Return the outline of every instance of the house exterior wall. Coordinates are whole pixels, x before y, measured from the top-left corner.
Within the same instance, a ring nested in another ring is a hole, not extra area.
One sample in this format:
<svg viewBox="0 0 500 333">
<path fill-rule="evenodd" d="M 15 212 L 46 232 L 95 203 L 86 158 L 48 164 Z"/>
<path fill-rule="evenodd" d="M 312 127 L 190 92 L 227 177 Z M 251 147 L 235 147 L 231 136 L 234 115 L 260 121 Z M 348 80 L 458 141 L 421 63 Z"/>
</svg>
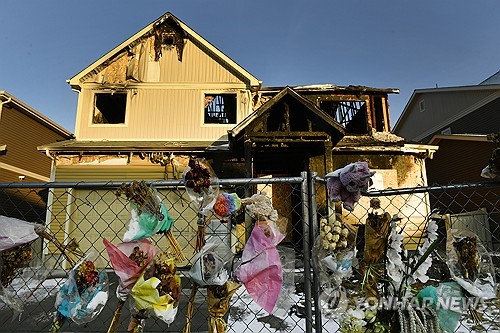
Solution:
<svg viewBox="0 0 500 333">
<path fill-rule="evenodd" d="M 7 152 L 4 154 L 0 154 L 0 181 L 5 182 L 19 181 L 19 175 L 26 176 L 25 180 L 40 181 L 47 181 L 50 179 L 51 165 L 51 159 L 37 150 L 37 146 L 65 139 L 68 139 L 40 123 L 7 103 L 2 108 L 0 123 L 0 143 L 7 145 Z"/>
<path fill-rule="evenodd" d="M 474 111 L 465 116 L 442 128 L 438 131 L 424 138 L 421 142 L 429 142 L 434 134 L 439 134 L 443 129 L 449 128 L 451 134 L 483 134 L 485 135 L 498 132 L 500 129 L 500 97 Z"/>
<path fill-rule="evenodd" d="M 238 88 L 221 87 L 216 85 L 199 85 L 190 89 L 179 87 L 143 87 L 139 84 L 128 89 L 126 117 L 125 124 L 92 124 L 92 118 L 95 94 L 100 90 L 85 89 L 80 93 L 81 103 L 78 113 L 77 126 L 80 130 L 76 133 L 78 140 L 150 140 L 154 139 L 178 141 L 195 140 L 205 141 L 216 140 L 227 134 L 227 130 L 231 129 L 236 124 L 204 124 L 204 93 L 233 92 L 237 95 L 238 104 L 237 121 L 241 121 L 248 113 L 249 100 L 247 92 Z"/>
<path fill-rule="evenodd" d="M 160 61 L 154 62 L 154 50 L 150 47 L 152 37 L 136 46 L 137 67 L 136 76 L 139 80 L 126 81 L 127 70 L 134 72 L 129 66 L 131 56 L 124 54 L 118 57 L 104 69 L 86 79 L 79 94 L 79 100 L 75 133 L 78 140 L 148 140 L 152 139 L 173 140 L 217 140 L 236 124 L 221 125 L 215 124 L 204 125 L 204 93 L 237 93 L 237 123 L 247 116 L 251 110 L 249 83 L 240 77 L 225 63 L 217 61 L 211 56 L 210 51 L 188 38 L 184 48 L 182 61 L 178 61 L 176 48 L 164 48 Z M 125 124 L 92 124 L 92 117 L 96 92 L 110 92 L 113 91 L 128 92 Z"/>
<path fill-rule="evenodd" d="M 498 94 L 498 90 L 474 90 L 470 91 L 440 91 L 418 94 L 406 112 L 404 123 L 394 129 L 394 133 L 407 139 L 424 142 L 422 139 L 435 133 L 441 129 L 446 127 L 464 112 L 472 111 L 475 105 L 483 103 L 494 96 Z M 420 111 L 421 102 L 423 102 L 424 110 Z"/>
<path fill-rule="evenodd" d="M 104 246 L 100 239 L 104 237 L 113 242 L 121 241 L 130 221 L 129 203 L 125 199 L 116 197 L 113 191 L 107 190 L 99 190 L 73 189 L 70 195 L 65 189 L 55 189 L 49 224 L 50 231 L 64 244 L 66 235 L 79 239 L 80 248 L 84 251 L 92 248 L 104 251 Z M 173 170 L 171 166 L 165 167 L 145 162 L 141 160 L 135 160 L 128 164 L 122 165 L 119 157 L 112 161 L 120 165 L 90 164 L 84 162 L 79 165 L 72 165 L 67 161 L 58 166 L 55 179 L 59 182 L 112 180 L 119 181 L 172 179 L 175 172 L 178 178 L 183 170 Z M 194 243 L 196 239 L 196 226 L 192 222 L 196 217 L 196 211 L 190 207 L 190 200 L 184 189 L 174 190 L 159 189 L 164 203 L 175 221 L 174 235 L 177 239 L 181 248 L 189 249 L 194 247 Z M 53 246 L 49 245 L 48 253 L 55 254 L 59 251 Z M 154 240 L 166 243 L 165 239 L 161 240 L 161 236 L 155 236 Z M 190 257 L 194 253 L 185 253 L 186 257 Z M 82 205 L 82 201 L 88 203 L 88 205 Z"/>
</svg>

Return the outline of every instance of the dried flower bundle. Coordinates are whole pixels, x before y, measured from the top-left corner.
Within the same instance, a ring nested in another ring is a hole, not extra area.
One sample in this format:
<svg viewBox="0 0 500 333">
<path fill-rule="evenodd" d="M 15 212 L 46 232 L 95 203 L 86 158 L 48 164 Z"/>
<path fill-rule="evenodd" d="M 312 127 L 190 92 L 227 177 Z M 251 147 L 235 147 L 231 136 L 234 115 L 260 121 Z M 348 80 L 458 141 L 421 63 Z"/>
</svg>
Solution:
<svg viewBox="0 0 500 333">
<path fill-rule="evenodd" d="M 174 321 L 180 299 L 181 285 L 180 276 L 176 273 L 176 269 L 173 258 L 168 257 L 165 253 L 158 254 L 151 264 L 133 287 L 131 293 L 134 299 L 138 312 L 132 316 L 128 330 L 134 332 L 138 331 L 138 326 L 143 325 L 143 319 L 146 318 L 148 313 L 151 313 L 168 324 Z"/>
<path fill-rule="evenodd" d="M 479 261 L 479 257 L 477 247 L 477 241 L 476 237 L 462 237 L 454 240 L 453 244 L 457 254 L 458 259 L 458 263 L 461 269 L 463 275 L 466 279 L 475 280 L 478 275 Z"/>
<path fill-rule="evenodd" d="M 139 214 L 145 211 L 151 214 L 156 215 L 159 221 L 161 221 L 165 218 L 161 211 L 161 206 L 156 196 L 151 188 L 143 181 L 133 181 L 128 185 L 124 183 L 118 188 L 115 194 L 119 196 L 125 195 L 125 197 L 136 205 L 139 211 Z"/>
<path fill-rule="evenodd" d="M 129 229 L 124 236 L 124 240 L 128 241 L 146 238 L 158 233 L 165 234 L 170 247 L 177 261 L 182 262 L 186 259 L 177 241 L 173 235 L 171 230 L 174 224 L 174 220 L 170 215 L 158 196 L 156 192 L 143 181 L 133 181 L 128 185 L 124 183 L 121 186 L 116 192 L 117 196 L 125 195 L 126 198 L 133 203 L 132 219 Z"/>
<path fill-rule="evenodd" d="M 32 253 L 31 242 L 24 244 L 2 251 L 1 254 L 1 258 L 3 263 L 1 269 L 0 281 L 3 286 L 8 286 L 14 279 L 20 270 L 29 263 L 32 257 Z"/>
<path fill-rule="evenodd" d="M 349 234 L 349 229 L 343 226 L 342 222 L 333 218 L 331 219 L 322 218 L 320 221 L 320 230 L 321 244 L 324 250 L 329 252 L 338 251 L 342 250 L 347 248 L 348 244 L 347 238 Z"/>
<path fill-rule="evenodd" d="M 85 261 L 78 267 L 76 279 L 77 286 L 80 293 L 86 289 L 95 286 L 99 281 L 99 274 L 97 271 L 93 262 L 89 260 Z"/>
<path fill-rule="evenodd" d="M 211 185 L 211 173 L 208 168 L 203 166 L 200 162 L 195 159 L 191 158 L 188 163 L 189 170 L 184 174 L 185 182 L 185 187 L 192 189 L 196 193 L 200 193 L 209 189 Z"/>
</svg>

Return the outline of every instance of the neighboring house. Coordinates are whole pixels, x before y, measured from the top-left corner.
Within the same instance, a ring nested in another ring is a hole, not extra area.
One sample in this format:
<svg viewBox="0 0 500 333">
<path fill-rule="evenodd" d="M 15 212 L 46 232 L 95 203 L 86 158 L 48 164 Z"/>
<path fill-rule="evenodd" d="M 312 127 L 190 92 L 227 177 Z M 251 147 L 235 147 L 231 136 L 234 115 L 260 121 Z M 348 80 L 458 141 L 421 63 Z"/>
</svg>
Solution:
<svg viewBox="0 0 500 333">
<path fill-rule="evenodd" d="M 43 145 L 38 148 L 57 160 L 51 178 L 56 181 L 114 181 L 149 179 L 172 179 L 180 177 L 189 155 L 207 158 L 219 178 L 246 177 L 297 176 L 302 171 L 318 171 L 321 176 L 344 163 L 383 152 L 387 158 L 376 165 L 384 169 L 392 169 L 390 161 L 405 159 L 398 170 L 388 170 L 386 179 L 379 179 L 379 186 L 422 185 L 426 183 L 421 162 L 435 149 L 428 146 L 408 145 L 401 139 L 388 138 L 390 129 L 388 95 L 398 93 L 398 89 L 381 89 L 358 86 L 313 85 L 296 87 L 263 87 L 260 81 L 171 14 L 167 13 L 112 50 L 68 81 L 72 89 L 79 92 L 75 139 Z M 67 211 L 61 203 L 66 202 L 63 194 L 54 202 L 50 227 L 61 239 L 70 233 L 76 236 L 86 234 L 81 243 L 82 248 L 96 244 L 101 237 L 116 238 L 115 232 L 128 223 L 129 214 L 111 193 L 76 190 L 67 201 L 83 199 L 96 203 L 93 207 Z M 300 200 L 300 193 L 289 186 L 274 185 L 273 192 L 282 194 L 273 198 L 273 203 L 299 233 L 301 226 L 291 213 L 294 200 Z M 171 210 L 176 221 L 177 235 L 182 247 L 194 240 L 195 226 L 189 225 L 196 212 L 180 208 Z M 178 202 L 184 191 L 167 193 L 172 202 Z M 107 221 L 113 221 L 110 229 Z"/>
<path fill-rule="evenodd" d="M 492 141 L 488 141 L 487 134 L 500 132 L 500 71 L 478 85 L 440 88 L 420 89 L 415 90 L 395 126 L 393 132 L 398 135 L 414 141 L 439 146 L 434 158 L 427 163 L 427 175 L 429 184 L 437 184 L 446 185 L 452 183 L 479 182 L 489 181 L 480 176 L 482 170 L 487 164 L 496 146 Z M 472 197 L 473 193 L 465 191 L 460 195 L 439 198 L 439 205 L 451 214 L 459 214 L 464 221 L 466 215 L 474 221 L 469 223 L 470 228 L 489 230 L 487 219 L 495 219 L 497 225 L 500 217 L 494 202 L 489 202 L 487 197 Z M 491 243 L 491 236 L 483 239 L 486 243 Z M 482 194 L 481 190 L 475 194 Z"/>
<path fill-rule="evenodd" d="M 39 152 L 36 148 L 43 144 L 71 139 L 73 135 L 68 131 L 10 94 L 4 91 L 0 91 L 0 182 L 16 182 L 20 181 L 31 182 L 49 182 L 52 164 L 51 158 Z M 30 191 L 7 189 L 0 194 L 0 214 L 36 222 L 44 222 L 45 214 L 46 195 L 43 191 L 38 194 Z M 10 199 L 2 198 L 9 193 Z"/>
</svg>

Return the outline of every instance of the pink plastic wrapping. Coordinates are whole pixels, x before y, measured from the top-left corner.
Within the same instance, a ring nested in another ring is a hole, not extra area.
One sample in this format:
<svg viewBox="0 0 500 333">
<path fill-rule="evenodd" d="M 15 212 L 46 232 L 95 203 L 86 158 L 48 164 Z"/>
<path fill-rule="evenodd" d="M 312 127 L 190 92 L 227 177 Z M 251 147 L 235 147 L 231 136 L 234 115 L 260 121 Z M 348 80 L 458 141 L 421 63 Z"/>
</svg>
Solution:
<svg viewBox="0 0 500 333">
<path fill-rule="evenodd" d="M 105 246 L 114 270 L 120 281 L 120 287 L 124 289 L 131 289 L 158 252 L 155 246 L 152 245 L 149 240 L 145 239 L 129 242 L 121 243 L 115 246 L 104 238 L 103 241 Z M 148 257 L 143 266 L 138 266 L 134 261 L 129 258 L 135 247 L 139 247 L 139 249 L 148 255 Z"/>
<path fill-rule="evenodd" d="M 263 308 L 267 312 L 272 313 L 278 299 L 283 282 L 283 272 L 279 254 L 275 246 L 283 240 L 284 235 L 279 232 L 277 228 L 264 223 L 259 223 L 255 225 L 242 254 L 242 263 L 236 272 L 237 279 L 244 284 L 248 292 L 257 304 Z"/>
</svg>

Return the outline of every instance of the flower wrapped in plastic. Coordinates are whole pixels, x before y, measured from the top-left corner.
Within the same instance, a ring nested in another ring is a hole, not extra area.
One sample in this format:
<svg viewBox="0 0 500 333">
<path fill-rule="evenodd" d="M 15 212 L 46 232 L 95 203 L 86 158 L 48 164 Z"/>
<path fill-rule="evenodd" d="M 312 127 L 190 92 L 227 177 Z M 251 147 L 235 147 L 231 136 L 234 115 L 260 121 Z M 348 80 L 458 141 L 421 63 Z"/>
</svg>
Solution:
<svg viewBox="0 0 500 333">
<path fill-rule="evenodd" d="M 139 323 L 149 314 L 153 315 L 165 322 L 165 323 L 170 324 L 174 321 L 177 311 L 181 293 L 181 281 L 180 276 L 176 273 L 176 269 L 173 258 L 169 258 L 165 253 L 160 253 L 155 257 L 153 261 L 132 288 L 131 294 L 133 298 L 135 307 L 138 311 L 136 318 L 132 318 L 131 324 L 128 331 L 134 331 L 134 327 L 135 323 Z"/>
<path fill-rule="evenodd" d="M 216 285 L 222 285 L 228 280 L 228 273 L 225 267 L 227 261 L 216 252 L 218 245 L 214 243 L 206 243 L 193 259 L 193 264 L 189 272 L 189 275 L 194 282 L 199 286 Z"/>
<path fill-rule="evenodd" d="M 390 228 L 390 223 L 392 219 L 391 213 L 381 211 L 380 201 L 377 197 L 370 200 L 371 212 L 368 213 L 365 226 L 365 243 L 364 248 L 365 282 L 364 286 L 367 292 L 367 297 L 374 297 L 378 298 L 379 294 L 377 284 L 377 276 L 381 275 L 377 272 L 382 268 L 378 265 L 385 252 L 387 238 Z"/>
<path fill-rule="evenodd" d="M 275 223 L 271 221 L 265 222 L 262 221 L 255 224 L 251 234 L 243 251 L 241 264 L 237 269 L 235 273 L 237 280 L 243 283 L 248 292 L 255 302 L 267 312 L 272 313 L 275 308 L 283 282 L 283 271 L 279 253 L 276 247 L 284 238 L 284 234 L 282 234 Z"/>
<path fill-rule="evenodd" d="M 495 269 L 490 254 L 482 244 L 478 236 L 470 231 L 464 231 L 452 230 L 451 235 L 448 239 L 447 244 L 448 265 L 452 277 L 465 291 L 474 296 L 489 299 L 496 297 Z"/>
<path fill-rule="evenodd" d="M 18 298 L 10 287 L 13 280 L 21 274 L 23 270 L 31 261 L 33 257 L 33 253 L 31 245 L 32 241 L 39 238 L 35 231 L 35 224 L 14 218 L 4 216 L 0 216 L 0 300 L 6 304 L 17 312 L 21 312 L 23 308 L 23 302 Z"/>
<path fill-rule="evenodd" d="M 185 168 L 183 174 L 183 179 L 186 191 L 192 203 L 194 203 L 198 215 L 197 230 L 197 239 L 195 249 L 196 253 L 202 248 L 205 242 L 206 217 L 215 204 L 219 192 L 218 179 L 211 167 L 205 159 L 198 159 L 190 158 L 188 164 Z"/>
<path fill-rule="evenodd" d="M 223 333 L 227 332 L 227 324 L 224 318 L 229 309 L 231 298 L 241 285 L 239 283 L 231 281 L 227 281 L 222 285 L 211 285 L 207 287 L 207 302 L 209 315 L 208 322 L 208 333 Z"/>
<path fill-rule="evenodd" d="M 225 222 L 225 219 L 238 214 L 242 208 L 242 201 L 236 193 L 222 193 L 219 194 L 213 207 L 215 213 L 221 220 L 221 222 Z"/>
<path fill-rule="evenodd" d="M 124 182 L 116 192 L 116 196 L 120 196 L 124 195 L 131 203 L 131 218 L 128 229 L 125 233 L 123 239 L 126 242 L 150 237 L 156 234 L 165 234 L 170 247 L 177 261 L 180 262 L 186 260 L 178 243 L 171 231 L 174 225 L 174 220 L 171 216 L 154 188 L 149 186 L 143 181 L 134 181 L 127 185 Z"/>
<path fill-rule="evenodd" d="M 121 243 L 115 246 L 104 238 L 103 241 L 115 273 L 119 279 L 119 284 L 116 290 L 116 295 L 119 300 L 110 327 L 109 332 L 113 332 L 116 330 L 123 306 L 132 288 L 159 251 L 153 246 L 149 240 L 145 239 L 129 242 Z"/>
<path fill-rule="evenodd" d="M 59 290 L 56 297 L 55 305 L 57 312 L 53 323 L 50 332 L 58 332 L 65 320 L 68 319 L 80 325 L 92 321 L 102 310 L 107 302 L 109 291 L 108 277 L 104 268 L 97 268 L 96 265 L 99 261 L 93 252 L 91 252 L 71 270 L 64 284 Z M 103 267 L 103 265 L 98 266 Z"/>
</svg>

